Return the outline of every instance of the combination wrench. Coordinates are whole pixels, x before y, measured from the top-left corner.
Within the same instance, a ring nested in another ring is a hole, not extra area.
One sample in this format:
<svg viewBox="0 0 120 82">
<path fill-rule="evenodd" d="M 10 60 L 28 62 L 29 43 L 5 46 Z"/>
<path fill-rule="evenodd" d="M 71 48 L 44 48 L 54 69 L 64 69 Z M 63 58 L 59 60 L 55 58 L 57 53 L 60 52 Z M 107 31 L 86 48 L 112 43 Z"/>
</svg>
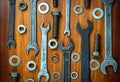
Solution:
<svg viewBox="0 0 120 82">
<path fill-rule="evenodd" d="M 71 0 L 66 0 L 66 23 L 64 33 L 65 35 L 67 33 L 69 37 L 70 35 L 70 10 Z"/>
<path fill-rule="evenodd" d="M 35 51 L 35 56 L 38 54 L 39 50 L 39 48 L 36 41 L 36 6 L 37 0 L 30 0 L 30 41 L 27 46 L 26 51 L 28 55 L 30 50 L 30 49 L 34 49 L 36 52 Z"/>
<path fill-rule="evenodd" d="M 78 32 L 81 36 L 81 40 L 82 42 L 81 46 L 82 48 L 81 47 L 82 51 L 81 54 L 82 52 L 81 66 L 81 82 L 90 82 L 90 44 L 89 40 L 90 34 L 93 28 L 93 25 L 91 21 L 89 20 L 87 20 L 88 24 L 88 27 L 83 29 L 81 27 L 79 23 L 78 22 L 76 27 Z"/>
<path fill-rule="evenodd" d="M 15 4 L 16 0 L 9 0 L 9 7 L 10 5 L 9 14 L 9 27 L 8 40 L 6 44 L 7 48 L 10 48 L 10 45 L 13 45 L 15 49 L 16 45 L 16 43 L 14 39 L 14 24 L 15 10 Z"/>
<path fill-rule="evenodd" d="M 111 66 L 109 65 L 113 66 L 114 70 L 115 73 L 117 70 L 117 64 L 116 60 L 112 57 L 112 6 L 114 2 L 114 0 L 102 0 L 103 4 L 104 2 L 105 10 L 105 58 L 102 64 L 101 65 L 101 70 L 106 76 L 107 73 L 105 68 L 108 66 Z"/>
<path fill-rule="evenodd" d="M 48 40 L 47 42 L 48 37 L 48 33 L 50 29 L 50 25 L 48 24 L 47 28 L 44 28 L 44 23 L 41 23 L 40 28 L 42 32 L 42 39 L 41 52 L 41 65 L 40 72 L 38 74 L 38 81 L 40 81 L 41 76 L 45 76 L 46 78 L 46 82 L 48 82 L 49 78 L 49 75 L 48 71 L 47 67 L 48 69 L 47 64 L 47 46 Z"/>
<path fill-rule="evenodd" d="M 62 51 L 63 57 L 63 64 L 62 68 L 63 66 L 62 78 L 62 82 L 70 82 L 71 73 L 70 70 L 71 67 L 70 64 L 71 59 L 70 61 L 71 57 L 71 51 L 73 50 L 74 46 L 73 42 L 69 39 L 69 46 L 66 48 L 64 47 L 62 41 L 60 44 L 60 50 Z"/>
</svg>

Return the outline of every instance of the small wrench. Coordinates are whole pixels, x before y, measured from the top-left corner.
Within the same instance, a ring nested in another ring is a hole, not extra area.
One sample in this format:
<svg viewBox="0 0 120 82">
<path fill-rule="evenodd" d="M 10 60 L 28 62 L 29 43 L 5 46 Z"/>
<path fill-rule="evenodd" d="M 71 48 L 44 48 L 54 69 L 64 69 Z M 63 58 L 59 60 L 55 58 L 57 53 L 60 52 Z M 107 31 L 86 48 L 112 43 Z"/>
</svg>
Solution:
<svg viewBox="0 0 120 82">
<path fill-rule="evenodd" d="M 27 46 L 26 51 L 28 55 L 30 50 L 30 49 L 34 49 L 36 52 L 35 51 L 35 56 L 38 54 L 39 50 L 39 48 L 36 41 L 36 4 L 37 0 L 30 0 L 30 6 L 31 4 L 30 8 L 31 12 L 30 10 L 30 41 Z"/>
<path fill-rule="evenodd" d="M 10 48 L 10 45 L 13 45 L 15 49 L 16 45 L 16 43 L 14 39 L 14 24 L 15 10 L 15 1 L 17 0 L 9 0 L 10 7 L 9 12 L 9 29 L 8 40 L 6 44 L 7 48 Z"/>
<path fill-rule="evenodd" d="M 47 67 L 48 69 L 47 64 L 47 46 L 48 40 L 47 42 L 48 36 L 48 32 L 50 29 L 50 25 L 48 24 L 47 28 L 44 28 L 44 23 L 41 23 L 40 30 L 41 28 L 42 34 L 42 40 L 41 53 L 41 65 L 40 72 L 38 74 L 38 81 L 40 81 L 41 76 L 45 76 L 46 78 L 46 82 L 48 82 L 48 81 L 50 77 L 49 76 L 48 70 Z"/>
<path fill-rule="evenodd" d="M 65 35 L 67 33 L 69 37 L 70 35 L 70 10 L 71 0 L 66 0 L 66 26 L 64 32 Z"/>
<path fill-rule="evenodd" d="M 78 22 L 76 27 L 78 32 L 81 36 L 82 44 L 82 53 L 81 51 L 82 55 L 81 69 L 81 82 L 90 82 L 90 47 L 89 40 L 90 34 L 92 30 L 93 26 L 92 22 L 89 20 L 87 20 L 88 23 L 88 27 L 84 29 L 83 30 Z"/>
<path fill-rule="evenodd" d="M 101 65 L 101 70 L 106 76 L 107 74 L 105 67 L 106 69 L 106 67 L 111 65 L 112 67 L 113 65 L 114 71 L 115 73 L 117 70 L 117 66 L 118 66 L 116 61 L 112 56 L 112 6 L 114 2 L 114 0 L 102 0 L 103 4 L 104 2 L 105 10 L 105 58 L 102 64 Z"/>
<path fill-rule="evenodd" d="M 63 57 L 63 67 L 62 65 L 63 69 L 62 78 L 62 82 L 70 82 L 71 73 L 70 70 L 70 65 L 71 53 L 72 49 L 73 51 L 74 46 L 73 42 L 69 39 L 69 46 L 66 48 L 64 47 L 62 41 L 60 44 L 60 50 L 62 51 Z"/>
</svg>

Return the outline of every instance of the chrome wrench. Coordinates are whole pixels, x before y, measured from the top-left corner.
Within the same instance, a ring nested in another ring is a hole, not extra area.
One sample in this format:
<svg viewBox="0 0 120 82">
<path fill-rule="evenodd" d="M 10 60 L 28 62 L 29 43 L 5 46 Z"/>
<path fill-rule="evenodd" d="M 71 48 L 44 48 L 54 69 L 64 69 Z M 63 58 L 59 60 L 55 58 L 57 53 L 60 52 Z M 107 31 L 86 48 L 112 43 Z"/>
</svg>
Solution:
<svg viewBox="0 0 120 82">
<path fill-rule="evenodd" d="M 71 0 L 66 0 L 66 23 L 64 33 L 65 35 L 67 33 L 69 37 L 70 35 L 70 10 Z"/>
<path fill-rule="evenodd" d="M 14 24 L 15 10 L 15 1 L 17 0 L 9 0 L 10 7 L 9 12 L 9 29 L 8 40 L 6 44 L 7 48 L 10 48 L 10 45 L 13 45 L 15 49 L 16 45 L 16 43 L 14 39 Z"/>
<path fill-rule="evenodd" d="M 47 42 L 48 36 L 48 32 L 50 29 L 50 25 L 48 24 L 47 28 L 44 28 L 44 23 L 41 23 L 40 30 L 41 28 L 42 34 L 42 40 L 41 53 L 41 65 L 40 72 L 38 74 L 38 81 L 40 82 L 40 80 L 41 76 L 45 76 L 46 78 L 46 82 L 48 82 L 49 78 L 48 68 L 47 70 L 48 66 L 47 68 L 47 46 L 48 40 Z"/>
<path fill-rule="evenodd" d="M 105 10 L 105 58 L 102 64 L 101 65 L 101 70 L 106 76 L 107 73 L 105 68 L 108 66 L 111 66 L 109 65 L 113 66 L 114 70 L 115 73 L 117 70 L 117 66 L 118 66 L 116 61 L 112 56 L 112 6 L 114 2 L 114 0 L 102 0 L 103 4 L 104 2 Z"/>
<path fill-rule="evenodd" d="M 36 51 L 34 55 L 36 56 L 38 54 L 39 50 L 39 48 L 36 41 L 36 6 L 37 0 L 30 0 L 30 41 L 27 46 L 26 51 L 28 55 L 30 50 L 30 49 L 34 49 Z"/>
</svg>

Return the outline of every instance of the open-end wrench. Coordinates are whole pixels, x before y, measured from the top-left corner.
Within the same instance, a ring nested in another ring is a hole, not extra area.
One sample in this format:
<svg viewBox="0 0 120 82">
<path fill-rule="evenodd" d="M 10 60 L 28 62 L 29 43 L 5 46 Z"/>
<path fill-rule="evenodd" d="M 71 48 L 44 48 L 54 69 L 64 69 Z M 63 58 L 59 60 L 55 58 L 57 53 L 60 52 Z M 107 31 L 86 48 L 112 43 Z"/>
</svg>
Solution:
<svg viewBox="0 0 120 82">
<path fill-rule="evenodd" d="M 67 33 L 69 37 L 70 35 L 70 10 L 71 0 L 66 0 L 66 23 L 64 33 L 65 35 Z"/>
<path fill-rule="evenodd" d="M 60 44 L 60 50 L 62 51 L 63 57 L 63 65 L 62 68 L 63 66 L 62 78 L 62 82 L 70 82 L 71 73 L 70 70 L 71 66 L 70 65 L 71 51 L 73 50 L 74 46 L 73 42 L 69 39 L 69 46 L 65 48 L 65 46 L 64 48 L 62 41 Z"/>
<path fill-rule="evenodd" d="M 115 73 L 117 70 L 117 63 L 113 57 L 112 56 L 112 7 L 114 0 L 102 0 L 105 6 L 105 58 L 102 64 L 101 63 L 101 68 L 102 72 L 106 75 L 107 73 L 105 68 L 108 66 L 111 66 L 109 65 L 113 66 L 114 70 Z"/>
<path fill-rule="evenodd" d="M 7 48 L 10 48 L 10 45 L 13 45 L 15 49 L 16 45 L 16 43 L 14 39 L 14 25 L 15 11 L 15 1 L 17 0 L 9 0 L 9 5 L 10 3 L 9 7 L 10 5 L 9 9 L 10 7 L 9 12 L 9 29 L 8 40 L 6 44 Z"/>
<path fill-rule="evenodd" d="M 47 46 L 48 40 L 47 42 L 48 36 L 48 32 L 50 29 L 50 25 L 48 24 L 47 28 L 44 28 L 44 23 L 41 23 L 40 30 L 41 28 L 42 34 L 42 39 L 41 52 L 41 65 L 40 72 L 38 74 L 38 81 L 40 81 L 41 76 L 45 76 L 46 78 L 46 82 L 48 82 L 49 78 L 49 75 L 47 65 Z"/>
<path fill-rule="evenodd" d="M 84 29 L 83 30 L 78 22 L 76 27 L 78 32 L 81 36 L 82 44 L 81 43 L 82 49 L 82 53 L 81 51 L 82 55 L 81 68 L 81 82 L 90 82 L 90 46 L 89 42 L 90 44 L 89 40 L 90 34 L 92 30 L 93 26 L 92 22 L 89 20 L 87 20 L 88 24 L 88 27 Z"/>
<path fill-rule="evenodd" d="M 35 56 L 38 54 L 39 50 L 39 48 L 36 41 L 36 4 L 37 0 L 30 0 L 30 41 L 27 46 L 26 51 L 28 55 L 30 50 L 30 49 L 34 49 L 36 52 L 35 51 Z"/>
</svg>

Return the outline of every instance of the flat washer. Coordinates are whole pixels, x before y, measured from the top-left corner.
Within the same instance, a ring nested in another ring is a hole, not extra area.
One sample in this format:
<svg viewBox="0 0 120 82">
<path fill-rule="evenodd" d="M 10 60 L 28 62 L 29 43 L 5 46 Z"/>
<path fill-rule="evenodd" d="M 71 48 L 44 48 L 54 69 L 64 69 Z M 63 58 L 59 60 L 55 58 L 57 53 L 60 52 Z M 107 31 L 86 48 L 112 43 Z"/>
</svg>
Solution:
<svg viewBox="0 0 120 82">
<path fill-rule="evenodd" d="M 59 57 L 56 53 L 55 55 L 52 55 L 52 62 L 57 63 L 59 61 Z M 56 58 L 56 60 L 53 59 Z"/>
<path fill-rule="evenodd" d="M 76 79 L 78 78 L 78 72 L 73 71 L 71 74 L 71 78 L 75 80 Z M 73 74 L 77 75 L 74 77 Z"/>
<path fill-rule="evenodd" d="M 37 66 L 35 62 L 33 61 L 29 61 L 27 64 L 27 69 L 30 71 L 34 71 L 35 70 Z M 30 67 L 30 65 L 33 65 L 33 67 Z"/>
<path fill-rule="evenodd" d="M 16 55 L 12 55 L 9 59 L 9 64 L 14 67 L 17 67 L 20 63 L 20 57 Z M 17 62 L 15 63 L 13 63 L 13 59 L 17 59 Z"/>
<path fill-rule="evenodd" d="M 52 79 L 56 81 L 60 80 L 61 76 L 60 72 L 56 71 L 52 73 Z M 58 76 L 56 79 L 55 75 L 59 75 Z"/>
<path fill-rule="evenodd" d="M 26 28 L 25 25 L 21 24 L 23 25 L 19 25 L 17 29 L 20 34 L 24 34 L 26 32 Z"/>
<path fill-rule="evenodd" d="M 28 82 L 34 82 L 34 79 L 33 78 L 29 78 L 25 81 Z"/>
<path fill-rule="evenodd" d="M 48 4 L 45 2 L 43 2 L 39 4 L 38 7 L 38 11 L 42 14 L 47 14 L 49 10 L 50 9 Z M 46 7 L 46 10 L 42 10 L 41 7 L 44 6 Z"/>
<path fill-rule="evenodd" d="M 71 59 L 73 62 L 77 62 L 80 61 L 80 54 L 76 52 L 75 52 L 71 54 Z M 79 57 L 76 59 L 74 59 L 74 55 L 75 56 Z"/>
<path fill-rule="evenodd" d="M 93 71 L 95 71 L 99 69 L 100 67 L 100 62 L 97 60 L 96 59 L 92 59 L 90 62 L 90 69 Z M 92 64 L 95 63 L 98 65 L 95 67 L 93 67 Z"/>
<path fill-rule="evenodd" d="M 27 3 L 23 1 L 20 1 L 18 5 L 18 8 L 22 11 L 26 10 L 27 8 Z"/>
<path fill-rule="evenodd" d="M 78 14 L 82 14 L 84 10 L 84 8 L 80 5 L 76 5 L 74 8 L 74 13 L 80 15 Z M 77 11 L 78 8 L 80 8 L 80 11 Z"/>
<path fill-rule="evenodd" d="M 57 43 L 56 39 L 52 39 L 50 40 L 49 41 L 48 46 L 52 49 L 54 49 L 58 47 L 58 41 Z M 52 45 L 53 42 L 55 45 Z"/>
<path fill-rule="evenodd" d="M 96 19 L 102 19 L 104 15 L 104 13 L 102 9 L 103 8 L 95 8 L 92 13 L 92 16 Z M 96 12 L 100 12 L 100 15 L 98 16 L 97 17 Z"/>
</svg>

